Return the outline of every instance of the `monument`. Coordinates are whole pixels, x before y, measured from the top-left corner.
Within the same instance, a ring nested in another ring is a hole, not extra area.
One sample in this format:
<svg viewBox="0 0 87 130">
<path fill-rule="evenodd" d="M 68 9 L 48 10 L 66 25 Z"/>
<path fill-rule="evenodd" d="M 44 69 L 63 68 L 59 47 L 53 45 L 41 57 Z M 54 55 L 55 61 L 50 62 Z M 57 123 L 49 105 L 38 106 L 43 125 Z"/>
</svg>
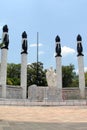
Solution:
<svg viewBox="0 0 87 130">
<path fill-rule="evenodd" d="M 2 97 L 5 98 L 6 98 L 6 85 L 7 71 L 7 54 L 9 42 L 8 28 L 8 27 L 7 25 L 3 26 L 3 30 L 2 41 L 1 54 L 1 76 L 0 74 L 1 78 L 2 92 Z"/>
<path fill-rule="evenodd" d="M 84 99 L 86 96 L 85 90 L 87 91 L 85 88 L 85 84 L 84 69 L 84 64 L 83 60 L 84 56 L 83 54 L 82 39 L 80 35 L 77 36 L 77 55 L 78 61 L 79 79 L 79 88 L 70 90 L 66 89 L 65 91 L 62 87 L 62 71 L 61 58 L 62 58 L 61 54 L 61 50 L 60 37 L 57 35 L 55 39 L 55 43 L 56 43 L 55 49 L 56 55 L 55 54 L 56 62 L 56 71 L 54 71 L 52 67 L 48 70 L 47 71 L 46 75 L 48 86 L 41 86 L 31 85 L 29 88 L 28 95 L 28 99 L 31 101 L 41 101 L 39 102 L 45 101 L 50 102 L 48 101 L 55 102 L 56 102 L 63 99 L 69 99 L 73 91 L 73 93 L 75 92 L 75 94 L 72 95 L 76 95 L 79 99 L 79 94 L 81 99 Z M 20 75 L 21 83 L 18 89 L 15 85 L 14 87 L 12 86 L 8 87 L 6 84 L 7 72 L 7 57 L 9 42 L 8 27 L 6 24 L 4 27 L 3 25 L 2 43 L 0 44 L 1 52 L 1 57 L 0 74 L 0 97 L 5 98 L 19 98 L 26 99 L 27 97 L 27 53 L 28 48 L 27 33 L 24 31 L 22 34 L 22 42 L 21 59 L 21 73 Z M 62 92 L 65 93 L 67 92 L 68 93 L 64 95 L 67 97 L 63 98 L 63 96 Z"/>
<path fill-rule="evenodd" d="M 60 99 L 62 99 L 62 73 L 61 60 L 61 56 L 62 58 L 61 54 L 61 50 L 60 37 L 57 35 L 55 39 L 56 45 L 55 52 L 56 50 L 56 57 L 55 55 L 56 59 L 56 67 L 57 81 L 57 86 L 56 86 L 58 89 L 60 93 Z"/>
<path fill-rule="evenodd" d="M 82 39 L 80 35 L 78 35 L 77 38 L 77 51 L 78 55 L 77 53 L 78 63 L 79 77 L 79 84 L 80 94 L 81 98 L 85 98 L 85 82 L 84 69 L 84 65 L 83 58 L 84 56 L 82 52 L 83 52 L 82 41 Z"/>
<path fill-rule="evenodd" d="M 27 35 L 25 31 L 22 33 L 22 45 L 21 58 L 21 86 L 23 90 L 22 97 L 24 99 L 26 99 L 27 87 L 27 51 L 28 47 L 27 42 Z"/>
</svg>

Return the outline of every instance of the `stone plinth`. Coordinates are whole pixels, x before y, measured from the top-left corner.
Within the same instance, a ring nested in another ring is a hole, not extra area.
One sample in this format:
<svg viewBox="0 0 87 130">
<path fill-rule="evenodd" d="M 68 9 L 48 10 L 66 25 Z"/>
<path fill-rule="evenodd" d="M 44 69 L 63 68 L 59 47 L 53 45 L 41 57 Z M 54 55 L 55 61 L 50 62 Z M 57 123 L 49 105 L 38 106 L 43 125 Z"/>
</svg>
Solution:
<svg viewBox="0 0 87 130">
<path fill-rule="evenodd" d="M 38 87 L 35 85 L 31 85 L 28 89 L 28 99 L 31 101 L 35 101 L 39 102 L 37 101 L 42 102 L 46 102 L 44 101 L 48 102 L 52 102 L 50 101 L 55 102 L 62 100 L 61 99 L 61 95 L 59 95 L 63 92 L 61 92 L 62 90 L 57 89 L 59 88 L 53 87 L 46 87 L 38 86 Z"/>
<path fill-rule="evenodd" d="M 22 98 L 25 99 L 26 97 L 26 95 L 27 91 L 26 93 L 27 87 L 27 54 L 26 53 L 22 53 L 21 56 L 21 86 L 23 90 L 23 94 Z"/>
<path fill-rule="evenodd" d="M 44 92 L 45 88 L 46 87 L 38 87 L 35 85 L 31 85 L 30 87 L 29 85 L 28 92 L 28 99 L 31 101 L 41 101 L 41 103 L 44 99 L 44 97 L 45 93 L 44 95 L 45 90 Z"/>
<path fill-rule="evenodd" d="M 85 80 L 84 71 L 84 67 L 83 56 L 78 56 L 78 63 L 79 77 L 79 84 L 80 94 L 81 98 L 85 98 Z"/>
</svg>

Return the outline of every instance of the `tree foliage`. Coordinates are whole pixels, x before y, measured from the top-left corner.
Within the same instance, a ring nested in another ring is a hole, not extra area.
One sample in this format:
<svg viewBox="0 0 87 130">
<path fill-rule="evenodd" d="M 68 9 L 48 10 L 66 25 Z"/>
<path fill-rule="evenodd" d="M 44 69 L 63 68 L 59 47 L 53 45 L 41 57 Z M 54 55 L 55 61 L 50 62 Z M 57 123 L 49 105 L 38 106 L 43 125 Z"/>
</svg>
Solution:
<svg viewBox="0 0 87 130">
<path fill-rule="evenodd" d="M 32 85 L 33 84 L 37 84 L 39 86 L 46 86 L 47 85 L 46 78 L 45 70 L 43 68 L 43 63 L 39 62 L 38 61 L 38 65 L 37 63 L 33 63 L 29 65 L 28 66 L 27 72 L 28 74 L 27 79 L 28 77 L 28 86 Z"/>
<path fill-rule="evenodd" d="M 33 84 L 37 84 L 39 86 L 47 86 L 46 75 L 46 71 L 43 67 L 43 63 L 39 62 L 37 63 L 39 64 L 35 63 L 34 63 L 27 65 L 27 86 L 29 86 Z M 67 66 L 62 66 L 62 75 L 63 87 L 78 87 L 78 75 L 76 75 L 76 73 L 74 71 L 74 65 L 71 64 Z M 12 64 L 8 64 L 7 67 L 7 84 L 12 85 L 20 85 L 20 80 L 21 68 L 21 64 L 16 64 L 10 63 Z M 86 85 L 87 87 L 87 73 L 85 73 Z M 38 68 L 38 72 L 37 74 L 37 70 Z M 38 77 L 37 75 L 38 73 Z"/>
<path fill-rule="evenodd" d="M 69 66 L 62 66 L 62 75 L 63 87 L 77 87 L 78 85 L 78 77 L 77 77 L 75 72 L 74 71 L 74 65 L 70 64 Z"/>
<path fill-rule="evenodd" d="M 47 84 L 46 80 L 45 71 L 43 68 L 43 63 L 39 62 L 38 62 L 38 80 L 37 77 L 37 63 L 33 63 L 27 66 L 27 86 L 29 86 L 33 84 L 38 84 L 38 86 L 46 86 Z M 8 64 L 7 67 L 7 84 L 10 85 L 20 85 L 20 80 L 21 68 L 21 64 L 16 64 L 10 63 L 12 64 Z"/>
<path fill-rule="evenodd" d="M 87 88 L 87 72 L 85 72 L 85 85 Z"/>
<path fill-rule="evenodd" d="M 21 67 L 21 65 L 19 64 L 10 63 L 12 64 L 8 64 L 7 67 L 7 84 L 12 85 L 20 85 L 20 73 L 21 69 L 20 71 Z"/>
</svg>

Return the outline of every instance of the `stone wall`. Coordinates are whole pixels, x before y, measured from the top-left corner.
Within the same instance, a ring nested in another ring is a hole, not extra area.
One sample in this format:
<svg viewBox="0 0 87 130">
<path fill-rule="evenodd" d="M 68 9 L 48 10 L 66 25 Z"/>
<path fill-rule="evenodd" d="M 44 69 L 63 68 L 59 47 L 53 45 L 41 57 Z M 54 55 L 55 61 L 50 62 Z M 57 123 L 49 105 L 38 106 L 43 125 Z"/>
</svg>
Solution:
<svg viewBox="0 0 87 130">
<path fill-rule="evenodd" d="M 80 89 L 75 87 L 76 88 L 63 88 L 62 91 L 62 98 L 66 100 L 75 99 L 81 99 L 80 93 Z M 87 86 L 85 89 L 85 99 L 87 99 Z"/>
<path fill-rule="evenodd" d="M 15 99 L 21 99 L 22 97 L 22 88 L 19 86 L 13 86 L 7 85 L 6 88 L 7 88 L 6 91 L 6 98 Z M 2 96 L 2 87 L 0 85 L 0 99 Z"/>
<path fill-rule="evenodd" d="M 62 98 L 65 100 L 67 100 L 70 99 L 68 100 L 73 99 L 80 99 L 80 92 L 79 88 L 63 88 L 62 91 Z"/>
<path fill-rule="evenodd" d="M 7 90 L 6 97 L 8 98 L 17 99 L 21 99 L 22 97 L 22 88 L 19 86 L 7 86 Z"/>
<path fill-rule="evenodd" d="M 44 87 L 38 87 L 35 85 L 33 85 L 29 87 L 28 90 L 28 99 L 31 101 L 42 101 L 40 102 L 45 101 L 49 101 L 47 102 L 52 101 L 59 101 L 60 99 L 59 100 L 60 95 L 59 97 L 60 91 L 61 90 L 59 90 L 55 87 L 46 87 L 48 86 Z M 62 91 L 62 99 L 65 100 L 82 99 L 80 97 L 80 92 L 79 88 L 63 88 Z M 85 89 L 86 97 L 87 99 L 87 88 Z"/>
<path fill-rule="evenodd" d="M 29 87 L 28 90 L 28 100 L 33 101 L 41 102 L 45 101 L 49 101 L 47 102 L 51 101 L 53 102 L 61 100 L 59 98 L 60 90 L 56 89 L 58 88 L 52 87 L 47 87 L 47 86 L 45 87 L 41 86 L 37 87 L 36 85 L 33 85 Z M 80 93 L 79 88 L 63 88 L 62 91 L 62 96 L 63 100 L 67 100 L 80 99 Z M 7 86 L 6 94 L 6 98 L 11 99 L 22 99 L 22 88 L 19 86 Z M 0 85 L 0 99 L 2 96 L 2 88 Z M 85 90 L 86 96 L 86 100 L 87 98 L 87 87 Z"/>
</svg>

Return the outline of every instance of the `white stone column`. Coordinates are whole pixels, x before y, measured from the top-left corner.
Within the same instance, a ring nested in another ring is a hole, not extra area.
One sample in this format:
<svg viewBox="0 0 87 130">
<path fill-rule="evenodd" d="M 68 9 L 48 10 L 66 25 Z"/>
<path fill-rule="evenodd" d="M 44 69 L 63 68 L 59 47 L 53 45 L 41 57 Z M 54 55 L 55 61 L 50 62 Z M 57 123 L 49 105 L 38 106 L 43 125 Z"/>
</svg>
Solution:
<svg viewBox="0 0 87 130">
<path fill-rule="evenodd" d="M 61 50 L 60 37 L 58 36 L 57 35 L 55 40 L 56 44 L 56 48 L 55 49 L 56 53 L 56 57 L 55 55 L 56 59 L 56 67 L 57 81 L 57 85 L 59 96 L 58 94 L 58 99 L 61 100 L 62 98 L 62 72 L 61 59 L 62 55 L 61 57 Z"/>
<path fill-rule="evenodd" d="M 1 50 L 1 78 L 2 92 L 2 97 L 5 98 L 6 98 L 6 84 L 7 70 L 7 50 L 8 49 L 4 48 L 2 49 Z"/>
<path fill-rule="evenodd" d="M 22 97 L 24 99 L 26 99 L 27 87 L 27 55 L 28 54 L 25 53 L 21 54 L 21 86 L 23 90 Z"/>
<path fill-rule="evenodd" d="M 22 33 L 22 46 L 21 59 L 21 80 L 22 94 L 22 98 L 25 99 L 26 99 L 27 95 L 27 47 L 28 49 L 27 40 L 27 35 L 25 31 Z"/>
<path fill-rule="evenodd" d="M 57 81 L 57 87 L 60 94 L 58 97 L 60 99 L 62 99 L 62 72 L 61 61 L 61 57 L 56 57 L 56 67 Z"/>
<path fill-rule="evenodd" d="M 85 98 L 85 82 L 84 69 L 84 61 L 83 60 L 84 56 L 78 56 L 78 64 L 79 78 L 79 84 L 80 94 L 81 98 Z"/>
<path fill-rule="evenodd" d="M 9 42 L 8 28 L 8 26 L 6 25 L 4 25 L 3 28 L 2 40 L 1 53 L 1 78 L 2 92 L 2 98 L 6 98 L 6 86 L 7 72 L 7 54 Z"/>
<path fill-rule="evenodd" d="M 60 89 L 62 89 L 62 74 L 61 61 L 61 57 L 56 57 L 56 67 L 57 79 L 57 87 Z"/>
<path fill-rule="evenodd" d="M 83 59 L 84 57 L 82 43 L 82 39 L 81 35 L 78 34 L 77 39 L 77 54 L 78 52 L 77 56 L 78 60 L 78 64 L 79 78 L 79 86 L 80 92 L 80 96 L 82 99 L 85 98 L 85 82 L 84 69 L 84 63 Z"/>
</svg>

